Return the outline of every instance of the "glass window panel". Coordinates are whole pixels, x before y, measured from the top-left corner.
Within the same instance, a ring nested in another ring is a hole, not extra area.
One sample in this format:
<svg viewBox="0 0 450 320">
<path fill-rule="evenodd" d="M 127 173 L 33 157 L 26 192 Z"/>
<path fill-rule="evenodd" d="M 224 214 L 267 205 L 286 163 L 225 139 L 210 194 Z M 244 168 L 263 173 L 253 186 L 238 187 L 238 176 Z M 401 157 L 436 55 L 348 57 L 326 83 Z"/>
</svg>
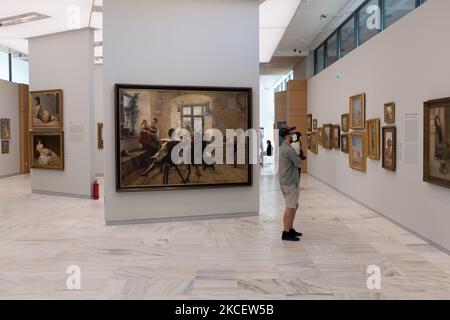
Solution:
<svg viewBox="0 0 450 320">
<path fill-rule="evenodd" d="M 337 32 L 335 32 L 327 41 L 327 66 L 331 65 L 332 64 L 338 60 L 338 41 Z"/>
<path fill-rule="evenodd" d="M 194 107 L 194 115 L 199 116 L 203 114 L 203 107 L 199 106 L 198 107 Z"/>
<path fill-rule="evenodd" d="M 317 61 L 316 60 L 317 66 L 317 73 L 320 73 L 325 67 L 325 60 L 324 53 L 325 55 L 324 45 L 322 45 L 317 49 L 316 53 L 316 57 Z"/>
<path fill-rule="evenodd" d="M 374 22 L 373 17 L 375 13 L 372 10 L 368 12 L 368 9 L 372 6 L 379 6 L 379 0 L 370 0 L 367 4 L 362 7 L 359 12 L 359 45 L 363 44 L 374 36 L 379 33 L 381 26 L 373 26 Z M 369 21 L 369 26 L 368 24 Z"/>
<path fill-rule="evenodd" d="M 194 132 L 202 132 L 203 130 L 203 119 L 201 117 L 197 117 L 195 118 L 194 119 Z"/>
<path fill-rule="evenodd" d="M 2 79 L 8 81 L 9 81 L 9 54 L 2 51 L 0 51 L 0 79 Z"/>
<path fill-rule="evenodd" d="M 385 0 L 385 18 L 384 16 L 385 29 L 391 25 L 416 8 L 416 0 Z"/>
<path fill-rule="evenodd" d="M 29 83 L 29 63 L 26 61 L 17 58 L 13 58 L 12 61 L 12 81 L 18 83 L 30 84 Z"/>
<path fill-rule="evenodd" d="M 191 112 L 191 107 L 184 107 L 183 110 L 183 115 L 189 115 L 193 114 Z"/>
<path fill-rule="evenodd" d="M 355 50 L 355 19 L 353 15 L 341 28 L 341 57 L 343 57 L 353 50 L 354 48 Z"/>
<path fill-rule="evenodd" d="M 190 130 L 192 129 L 191 125 L 192 119 L 189 117 L 185 117 L 184 116 L 182 125 L 184 129 Z"/>
</svg>

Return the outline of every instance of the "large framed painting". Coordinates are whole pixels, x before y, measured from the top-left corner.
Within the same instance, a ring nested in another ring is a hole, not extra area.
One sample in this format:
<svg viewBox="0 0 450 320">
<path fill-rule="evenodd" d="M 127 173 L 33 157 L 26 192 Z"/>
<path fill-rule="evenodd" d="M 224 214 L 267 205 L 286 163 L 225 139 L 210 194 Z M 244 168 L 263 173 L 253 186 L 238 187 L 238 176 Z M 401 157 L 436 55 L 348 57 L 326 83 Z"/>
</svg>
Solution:
<svg viewBox="0 0 450 320">
<path fill-rule="evenodd" d="M 7 140 L 11 139 L 11 128 L 10 119 L 0 119 L 0 129 L 1 135 L 0 133 L 1 139 Z"/>
<path fill-rule="evenodd" d="M 116 132 L 116 191 L 124 192 L 155 190 L 227 187 L 243 187 L 252 185 L 252 167 L 249 162 L 250 158 L 250 142 L 243 133 L 252 128 L 252 88 L 195 87 L 131 85 L 117 84 L 115 88 Z M 164 112 L 156 112 L 157 107 Z M 231 133 L 242 132 L 237 136 Z"/>
<path fill-rule="evenodd" d="M 1 141 L 1 153 L 4 154 L 9 154 L 9 141 L 7 140 L 3 141 Z"/>
<path fill-rule="evenodd" d="M 307 117 L 307 131 L 311 132 L 312 130 L 312 124 L 313 120 L 312 118 L 312 114 L 308 114 Z"/>
<path fill-rule="evenodd" d="M 365 132 L 352 132 L 349 136 L 349 163 L 351 168 L 362 172 L 366 172 L 367 164 L 366 140 Z"/>
<path fill-rule="evenodd" d="M 318 144 L 321 145 L 323 144 L 323 127 L 319 127 L 321 128 L 318 128 L 317 132 L 318 134 Z"/>
<path fill-rule="evenodd" d="M 369 158 L 376 160 L 380 160 L 380 119 L 371 119 L 367 121 L 368 151 L 367 153 Z"/>
<path fill-rule="evenodd" d="M 396 169 L 396 162 L 397 154 L 396 156 L 397 136 L 396 127 L 392 126 L 388 127 L 382 127 L 382 155 L 383 153 L 382 162 L 382 167 L 388 170 L 395 171 Z"/>
<path fill-rule="evenodd" d="M 318 154 L 318 149 L 319 139 L 318 132 L 313 132 L 311 135 L 311 152 L 315 154 Z"/>
<path fill-rule="evenodd" d="M 340 138 L 341 134 L 340 127 L 339 125 L 333 125 L 332 130 L 332 148 L 335 149 L 339 149 L 340 147 Z"/>
<path fill-rule="evenodd" d="M 365 105 L 366 101 L 365 94 L 360 94 L 350 98 L 349 108 L 349 112 L 350 124 L 349 122 L 350 129 L 357 130 L 364 130 L 365 128 Z"/>
<path fill-rule="evenodd" d="M 31 168 L 39 169 L 64 170 L 64 132 L 30 132 L 30 156 Z"/>
<path fill-rule="evenodd" d="M 384 106 L 384 122 L 388 124 L 394 124 L 395 122 L 395 106 L 396 108 L 395 102 L 389 102 L 391 103 L 386 103 Z"/>
<path fill-rule="evenodd" d="M 325 124 L 323 125 L 322 136 L 322 142 L 323 148 L 330 150 L 332 149 L 332 136 L 333 132 L 332 128 L 332 124 Z"/>
<path fill-rule="evenodd" d="M 341 116 L 341 124 L 342 132 L 347 133 L 349 132 L 349 114 L 344 114 L 342 115 Z"/>
<path fill-rule="evenodd" d="M 450 188 L 450 98 L 442 99 L 425 102 L 424 107 L 424 181 L 444 187 Z"/>
<path fill-rule="evenodd" d="M 341 151 L 348 154 L 349 152 L 349 135 L 347 134 L 342 134 L 341 137 Z"/>
<path fill-rule="evenodd" d="M 48 90 L 46 91 L 38 91 L 30 92 L 30 96 L 29 100 L 30 106 L 30 129 L 63 129 L 63 90 Z"/>
<path fill-rule="evenodd" d="M 98 123 L 97 126 L 97 147 L 99 150 L 104 149 L 103 132 L 103 123 Z"/>
</svg>

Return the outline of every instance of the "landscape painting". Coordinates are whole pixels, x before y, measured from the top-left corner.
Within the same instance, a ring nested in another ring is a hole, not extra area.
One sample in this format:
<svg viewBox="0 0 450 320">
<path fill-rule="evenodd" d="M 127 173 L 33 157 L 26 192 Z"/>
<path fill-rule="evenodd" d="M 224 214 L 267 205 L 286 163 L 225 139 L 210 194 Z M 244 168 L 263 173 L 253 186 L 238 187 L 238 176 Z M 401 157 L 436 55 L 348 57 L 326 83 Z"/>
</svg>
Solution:
<svg viewBox="0 0 450 320">
<path fill-rule="evenodd" d="M 237 161 L 238 140 L 234 137 L 226 135 L 226 129 L 247 131 L 251 126 L 252 88 L 221 88 L 150 86 L 140 85 L 116 85 L 116 160 L 117 164 L 116 181 L 116 191 L 134 191 L 181 188 L 247 186 L 252 184 L 251 166 L 249 162 L 249 143 L 245 140 L 238 145 L 244 150 L 244 161 Z M 229 145 L 234 151 L 234 162 L 225 161 L 226 149 Z M 181 150 L 183 161 L 176 161 L 172 155 Z M 221 140 L 209 134 L 214 129 L 222 135 Z M 223 157 L 219 159 L 213 150 L 223 149 Z M 195 137 L 200 137 L 199 144 L 193 142 Z"/>
<path fill-rule="evenodd" d="M 424 104 L 424 181 L 441 186 L 450 188 L 450 98 L 429 101 Z"/>
<path fill-rule="evenodd" d="M 350 99 L 349 114 L 350 122 L 349 127 L 350 125 L 350 129 L 357 130 L 364 130 L 365 128 L 365 94 L 361 94 L 351 97 Z"/>
<path fill-rule="evenodd" d="M 350 167 L 354 169 L 362 172 L 366 172 L 367 158 L 366 152 L 365 135 L 364 133 L 358 133 L 354 132 L 349 135 L 349 144 L 350 148 L 349 153 L 349 157 Z"/>
</svg>

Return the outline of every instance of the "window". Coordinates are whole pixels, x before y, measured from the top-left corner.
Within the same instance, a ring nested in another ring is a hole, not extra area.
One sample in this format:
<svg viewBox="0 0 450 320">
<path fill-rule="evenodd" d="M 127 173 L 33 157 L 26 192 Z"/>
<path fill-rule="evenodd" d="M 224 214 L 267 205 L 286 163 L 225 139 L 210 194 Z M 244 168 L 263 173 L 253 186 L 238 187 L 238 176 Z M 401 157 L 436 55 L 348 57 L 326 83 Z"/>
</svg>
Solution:
<svg viewBox="0 0 450 320">
<path fill-rule="evenodd" d="M 370 0 L 358 11 L 359 29 L 359 45 L 364 43 L 380 32 L 381 25 L 377 27 L 380 29 L 374 28 L 374 29 L 370 29 L 367 22 L 372 22 L 371 18 L 375 12 L 367 10 L 372 6 L 379 6 L 379 0 Z M 370 25 L 371 28 L 374 26 Z"/>
<path fill-rule="evenodd" d="M 30 84 L 29 83 L 29 64 L 28 62 L 18 58 L 13 58 L 12 61 L 12 81 L 18 83 Z"/>
<path fill-rule="evenodd" d="M 317 73 L 321 72 L 325 67 L 325 54 L 324 45 L 322 44 L 316 51 L 316 67 Z"/>
<path fill-rule="evenodd" d="M 7 81 L 11 80 L 9 78 L 9 54 L 5 52 L 1 51 L 0 52 L 0 79 L 2 79 Z"/>
<path fill-rule="evenodd" d="M 336 31 L 327 41 L 327 49 L 326 66 L 329 66 L 338 60 L 338 35 Z"/>
<path fill-rule="evenodd" d="M 356 48 L 355 33 L 355 18 L 353 15 L 341 28 L 340 33 L 341 31 L 341 55 L 339 56 L 343 57 Z"/>
<path fill-rule="evenodd" d="M 386 29 L 388 27 L 416 8 L 416 0 L 384 0 L 384 25 Z"/>
</svg>

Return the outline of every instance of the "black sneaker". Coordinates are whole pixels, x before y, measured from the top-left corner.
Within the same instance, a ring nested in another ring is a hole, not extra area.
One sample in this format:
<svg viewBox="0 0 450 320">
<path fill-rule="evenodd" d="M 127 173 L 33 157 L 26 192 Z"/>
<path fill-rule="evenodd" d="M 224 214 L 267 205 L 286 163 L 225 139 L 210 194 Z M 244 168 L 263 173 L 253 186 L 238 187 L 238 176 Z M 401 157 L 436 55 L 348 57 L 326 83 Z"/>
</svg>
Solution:
<svg viewBox="0 0 450 320">
<path fill-rule="evenodd" d="M 289 233 L 292 235 L 297 236 L 295 237 L 300 237 L 304 234 L 298 232 L 294 229 L 290 229 Z"/>
<path fill-rule="evenodd" d="M 301 240 L 294 235 L 289 232 L 285 232 L 285 230 L 282 235 L 282 240 L 285 241 L 299 241 Z"/>
</svg>

